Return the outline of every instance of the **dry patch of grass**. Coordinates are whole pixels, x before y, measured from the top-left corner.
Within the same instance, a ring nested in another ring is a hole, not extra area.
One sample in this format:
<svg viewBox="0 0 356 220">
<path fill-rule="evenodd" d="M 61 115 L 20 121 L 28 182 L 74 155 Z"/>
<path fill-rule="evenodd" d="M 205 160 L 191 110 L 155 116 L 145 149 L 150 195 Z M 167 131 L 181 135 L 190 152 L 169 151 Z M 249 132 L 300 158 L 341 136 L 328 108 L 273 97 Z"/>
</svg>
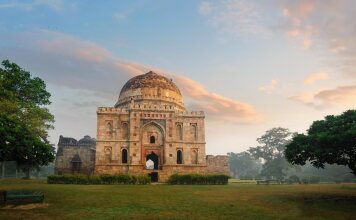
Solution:
<svg viewBox="0 0 356 220">
<path fill-rule="evenodd" d="M 28 210 L 38 208 L 46 208 L 50 205 L 46 203 L 32 203 L 32 204 L 16 205 L 7 205 L 1 208 L 1 209 L 20 210 Z"/>
</svg>

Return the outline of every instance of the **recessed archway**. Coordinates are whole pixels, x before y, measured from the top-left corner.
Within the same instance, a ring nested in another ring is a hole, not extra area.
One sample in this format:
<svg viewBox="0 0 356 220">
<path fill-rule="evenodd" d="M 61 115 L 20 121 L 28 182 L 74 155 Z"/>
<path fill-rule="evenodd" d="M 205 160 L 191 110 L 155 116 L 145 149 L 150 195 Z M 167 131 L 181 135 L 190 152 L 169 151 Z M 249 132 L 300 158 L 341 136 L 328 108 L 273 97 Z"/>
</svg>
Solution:
<svg viewBox="0 0 356 220">
<path fill-rule="evenodd" d="M 121 154 L 122 158 L 120 159 L 122 159 L 122 163 L 124 164 L 128 163 L 128 154 L 127 149 L 122 149 L 122 156 Z"/>
<path fill-rule="evenodd" d="M 146 162 L 150 160 L 154 163 L 153 168 L 155 170 L 157 170 L 159 165 L 159 160 L 158 155 L 157 155 L 152 151 L 151 153 L 146 156 Z"/>
<path fill-rule="evenodd" d="M 177 164 L 183 164 L 183 159 L 182 150 L 178 150 L 177 153 Z"/>
</svg>

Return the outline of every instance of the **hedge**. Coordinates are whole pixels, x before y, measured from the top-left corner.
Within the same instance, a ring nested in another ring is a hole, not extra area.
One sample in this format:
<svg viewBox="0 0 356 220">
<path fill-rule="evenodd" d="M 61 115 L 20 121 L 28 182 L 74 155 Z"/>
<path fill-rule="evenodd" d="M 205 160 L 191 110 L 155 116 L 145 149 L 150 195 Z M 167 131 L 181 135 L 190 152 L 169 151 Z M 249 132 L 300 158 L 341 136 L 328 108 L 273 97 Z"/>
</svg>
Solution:
<svg viewBox="0 0 356 220">
<path fill-rule="evenodd" d="M 228 183 L 228 178 L 229 180 L 230 176 L 223 174 L 174 174 L 169 177 L 168 182 L 169 184 L 180 185 L 185 185 L 183 184 L 192 185 L 224 185 Z"/>
<path fill-rule="evenodd" d="M 89 176 L 85 175 L 78 174 L 74 175 L 49 175 L 47 178 L 47 183 L 50 184 L 139 184 L 141 185 L 150 184 L 151 180 L 149 176 L 145 175 L 140 175 L 136 176 L 127 174 L 115 174 L 113 175 L 109 174 L 93 175 Z"/>
</svg>

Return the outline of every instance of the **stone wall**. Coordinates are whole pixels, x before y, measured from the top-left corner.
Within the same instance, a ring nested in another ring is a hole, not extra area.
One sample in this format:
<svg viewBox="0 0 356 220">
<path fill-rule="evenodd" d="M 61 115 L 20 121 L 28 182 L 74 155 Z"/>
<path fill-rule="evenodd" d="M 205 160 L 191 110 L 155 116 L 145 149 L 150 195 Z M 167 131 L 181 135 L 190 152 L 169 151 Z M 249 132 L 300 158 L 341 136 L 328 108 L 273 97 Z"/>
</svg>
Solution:
<svg viewBox="0 0 356 220">
<path fill-rule="evenodd" d="M 91 174 L 94 172 L 95 164 L 95 139 L 93 139 L 88 136 L 78 141 L 73 138 L 69 138 L 61 136 L 59 140 L 55 163 L 55 173 L 60 174 L 82 173 L 83 174 Z M 76 163 L 80 164 L 79 167 L 74 167 L 72 163 Z"/>
<path fill-rule="evenodd" d="M 219 155 L 215 156 L 211 155 L 207 155 L 206 157 L 207 165 L 207 172 L 210 173 L 223 173 L 229 175 L 230 171 L 229 166 L 229 160 L 228 156 L 224 155 Z"/>
</svg>

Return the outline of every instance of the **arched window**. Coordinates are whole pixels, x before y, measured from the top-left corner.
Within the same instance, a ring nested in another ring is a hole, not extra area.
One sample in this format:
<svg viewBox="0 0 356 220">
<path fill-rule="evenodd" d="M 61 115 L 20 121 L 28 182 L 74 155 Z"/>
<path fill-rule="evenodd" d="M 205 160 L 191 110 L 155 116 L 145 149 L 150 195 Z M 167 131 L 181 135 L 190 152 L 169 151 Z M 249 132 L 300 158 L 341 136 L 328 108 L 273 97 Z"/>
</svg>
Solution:
<svg viewBox="0 0 356 220">
<path fill-rule="evenodd" d="M 122 137 L 123 139 L 127 139 L 128 137 L 129 130 L 128 123 L 123 123 L 122 126 Z"/>
<path fill-rule="evenodd" d="M 178 140 L 183 140 L 183 128 L 182 124 L 178 123 L 176 126 L 177 141 Z"/>
<path fill-rule="evenodd" d="M 128 163 L 128 154 L 127 149 L 122 149 L 122 155 L 121 153 L 122 159 L 122 163 L 124 164 Z"/>
<path fill-rule="evenodd" d="M 195 124 L 191 124 L 191 134 L 194 141 L 198 140 L 197 139 L 197 125 Z"/>
<path fill-rule="evenodd" d="M 111 138 L 112 137 L 112 133 L 113 129 L 111 122 L 108 122 L 106 126 L 106 130 L 107 136 Z"/>
<path fill-rule="evenodd" d="M 111 147 L 106 147 L 104 151 L 105 155 L 105 162 L 110 163 L 111 163 L 112 157 L 112 151 Z"/>
<path fill-rule="evenodd" d="M 179 150 L 177 152 L 177 164 L 182 164 L 183 162 L 183 157 L 182 152 L 183 151 Z"/>
<path fill-rule="evenodd" d="M 150 136 L 150 143 L 153 144 L 155 143 L 155 136 L 151 135 L 153 136 Z"/>
<path fill-rule="evenodd" d="M 191 154 L 191 158 L 192 162 L 191 160 L 192 164 L 197 164 L 198 162 L 198 154 L 197 150 L 193 150 Z"/>
</svg>

